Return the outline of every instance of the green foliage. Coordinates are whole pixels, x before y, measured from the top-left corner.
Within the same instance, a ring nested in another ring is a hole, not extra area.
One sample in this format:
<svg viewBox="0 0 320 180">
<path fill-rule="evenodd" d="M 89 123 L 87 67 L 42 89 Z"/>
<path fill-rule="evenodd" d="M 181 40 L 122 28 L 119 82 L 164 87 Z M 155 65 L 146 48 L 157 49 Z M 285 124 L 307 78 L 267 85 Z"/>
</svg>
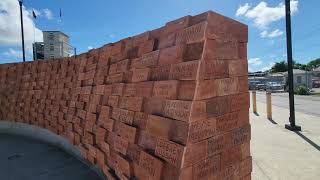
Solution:
<svg viewBox="0 0 320 180">
<path fill-rule="evenodd" d="M 311 68 L 312 69 L 316 68 L 320 66 L 320 58 L 313 60 L 308 63 L 307 66 Z"/>
<path fill-rule="evenodd" d="M 271 68 L 269 72 L 272 73 L 280 72 L 284 72 L 288 70 L 288 66 L 286 62 L 284 61 L 280 61 L 282 62 L 276 62 Z"/>
<path fill-rule="evenodd" d="M 309 89 L 305 86 L 298 86 L 295 90 L 295 94 L 302 95 L 309 95 L 310 93 Z"/>
<path fill-rule="evenodd" d="M 320 58 L 313 60 L 306 64 L 297 63 L 296 61 L 293 61 L 293 67 L 294 69 L 298 69 L 307 71 L 311 71 L 315 68 L 319 67 L 320 65 Z M 266 72 L 270 72 L 269 73 L 286 72 L 288 69 L 288 65 L 286 61 L 279 61 L 281 62 L 276 62 L 271 68 L 271 69 Z"/>
</svg>

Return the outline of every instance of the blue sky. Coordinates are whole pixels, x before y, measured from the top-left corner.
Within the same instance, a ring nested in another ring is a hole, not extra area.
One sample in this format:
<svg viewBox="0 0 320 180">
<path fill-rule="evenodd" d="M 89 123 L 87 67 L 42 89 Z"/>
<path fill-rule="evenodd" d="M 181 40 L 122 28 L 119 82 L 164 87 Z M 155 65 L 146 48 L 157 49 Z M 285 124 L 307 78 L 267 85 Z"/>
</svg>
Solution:
<svg viewBox="0 0 320 180">
<path fill-rule="evenodd" d="M 32 59 L 31 52 L 31 44 L 34 39 L 34 33 L 37 41 L 41 39 L 41 30 L 61 30 L 70 36 L 71 40 L 71 44 L 77 47 L 78 52 L 84 52 L 91 48 L 99 47 L 107 43 L 119 40 L 125 37 L 136 35 L 145 31 L 154 29 L 163 25 L 167 22 L 186 15 L 195 15 L 208 10 L 212 10 L 224 15 L 238 20 L 249 25 L 249 37 L 248 52 L 249 68 L 251 71 L 264 70 L 270 67 L 275 62 L 286 59 L 285 30 L 285 23 L 283 5 L 284 0 L 222 0 L 163 0 L 159 1 L 141 0 L 132 1 L 128 0 L 106 1 L 108 0 L 93 0 L 89 1 L 85 0 L 24 0 L 24 16 L 27 52 L 27 59 Z M 312 59 L 320 57 L 320 24 L 316 17 L 319 16 L 317 9 L 320 5 L 320 1 L 313 1 L 292 0 L 293 18 L 292 16 L 293 26 L 294 59 L 301 63 L 305 63 Z M 0 63 L 4 63 L 21 61 L 21 50 L 19 8 L 17 0 L 1 0 L 0 5 Z M 35 26 L 35 34 L 34 32 L 31 11 L 34 8 L 38 15 Z M 59 9 L 62 8 L 62 22 L 59 22 Z"/>
</svg>

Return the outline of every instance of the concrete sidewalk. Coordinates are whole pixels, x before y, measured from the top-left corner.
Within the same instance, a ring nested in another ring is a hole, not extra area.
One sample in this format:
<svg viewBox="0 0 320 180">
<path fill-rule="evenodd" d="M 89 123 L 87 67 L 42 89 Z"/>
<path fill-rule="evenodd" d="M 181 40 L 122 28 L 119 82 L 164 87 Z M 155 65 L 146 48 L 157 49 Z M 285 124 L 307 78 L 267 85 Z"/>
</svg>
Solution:
<svg viewBox="0 0 320 180">
<path fill-rule="evenodd" d="M 253 168 L 252 179 L 257 180 L 271 179 L 272 180 L 313 180 L 320 179 L 320 121 L 319 117 L 297 112 L 296 114 L 297 124 L 302 127 L 302 131 L 298 133 L 292 132 L 285 129 L 284 125 L 288 123 L 289 109 L 273 106 L 273 120 L 271 121 L 266 118 L 266 104 L 258 102 L 258 115 L 252 114 L 252 109 L 250 109 L 250 118 L 252 126 L 252 136 L 251 147 L 253 159 Z"/>
</svg>

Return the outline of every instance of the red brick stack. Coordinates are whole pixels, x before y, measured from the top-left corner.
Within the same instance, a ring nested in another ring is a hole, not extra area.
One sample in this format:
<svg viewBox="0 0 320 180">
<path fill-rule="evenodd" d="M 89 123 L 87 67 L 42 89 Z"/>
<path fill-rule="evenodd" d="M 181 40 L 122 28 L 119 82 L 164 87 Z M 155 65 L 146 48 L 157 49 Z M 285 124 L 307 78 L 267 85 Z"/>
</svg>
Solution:
<svg viewBox="0 0 320 180">
<path fill-rule="evenodd" d="M 0 65 L 0 119 L 32 124 L 46 128 L 57 134 L 61 135 L 80 148 L 85 158 L 100 167 L 109 179 L 163 179 L 167 180 L 228 179 L 251 179 L 250 130 L 248 113 L 249 103 L 247 84 L 247 26 L 212 12 L 208 12 L 195 16 L 187 16 L 168 23 L 163 27 L 95 49 L 74 58 Z"/>
</svg>

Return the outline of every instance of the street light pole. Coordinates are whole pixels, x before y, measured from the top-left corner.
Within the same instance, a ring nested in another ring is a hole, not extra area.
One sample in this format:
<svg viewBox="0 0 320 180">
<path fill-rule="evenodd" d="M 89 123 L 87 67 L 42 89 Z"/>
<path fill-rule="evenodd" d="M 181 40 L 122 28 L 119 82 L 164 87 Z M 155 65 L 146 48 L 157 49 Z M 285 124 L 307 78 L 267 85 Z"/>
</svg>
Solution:
<svg viewBox="0 0 320 180">
<path fill-rule="evenodd" d="M 300 126 L 296 126 L 295 121 L 295 116 L 294 97 L 294 92 L 293 77 L 293 73 L 292 46 L 291 27 L 291 15 L 290 4 L 290 0 L 285 0 L 286 21 L 286 27 L 287 45 L 287 49 L 288 69 L 288 73 L 289 93 L 289 98 L 290 112 L 290 116 L 289 118 L 290 124 L 286 124 L 285 127 L 287 129 L 293 131 L 301 131 L 301 127 Z"/>
<path fill-rule="evenodd" d="M 22 41 L 22 46 L 23 58 L 23 62 L 25 62 L 25 54 L 24 39 L 24 34 L 23 23 L 23 19 L 22 8 L 23 0 L 19 0 L 20 9 L 20 13 L 21 27 Z"/>
</svg>

